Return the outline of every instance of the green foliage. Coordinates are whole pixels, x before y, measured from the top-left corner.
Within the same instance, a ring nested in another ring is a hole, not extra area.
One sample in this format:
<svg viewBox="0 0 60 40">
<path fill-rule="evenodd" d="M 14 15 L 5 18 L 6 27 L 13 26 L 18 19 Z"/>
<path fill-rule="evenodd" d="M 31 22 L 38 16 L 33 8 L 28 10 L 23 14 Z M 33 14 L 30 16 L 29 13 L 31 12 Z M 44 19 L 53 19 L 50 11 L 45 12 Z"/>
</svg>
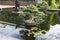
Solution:
<svg viewBox="0 0 60 40">
<path fill-rule="evenodd" d="M 12 23 L 17 24 L 16 27 L 19 27 L 20 24 L 21 26 L 24 22 L 26 15 L 25 16 L 23 12 L 19 13 L 21 14 L 15 14 L 11 12 L 13 11 L 7 10 L 3 10 L 5 11 L 1 11 L 0 14 L 0 20 L 3 21 Z"/>
<path fill-rule="evenodd" d="M 37 7 L 33 5 L 28 5 L 30 6 L 26 6 L 28 7 L 24 10 L 22 10 L 28 14 L 30 14 L 30 16 L 32 16 L 35 20 L 36 21 L 39 20 L 37 21 L 42 22 L 45 17 L 45 14 L 43 12 L 39 11 Z M 36 20 L 36 19 L 37 19 L 38 20 Z"/>
<path fill-rule="evenodd" d="M 52 12 L 50 16 L 50 21 L 49 21 L 51 25 L 56 25 L 58 23 L 56 22 L 58 19 L 58 13 L 54 13 Z"/>
<path fill-rule="evenodd" d="M 26 33 L 25 31 L 23 38 L 25 38 L 27 40 L 35 40 L 35 37 L 40 36 L 42 34 L 46 34 L 47 30 L 48 32 L 50 28 L 50 25 L 55 25 L 60 23 L 60 20 L 58 18 L 58 13 L 56 12 L 49 12 L 45 11 L 45 14 L 43 11 L 39 11 L 38 8 L 45 9 L 45 10 L 48 9 L 54 9 L 58 8 L 58 6 L 55 2 L 55 0 L 50 0 L 50 2 L 51 2 L 49 6 L 48 1 L 49 0 L 45 0 L 35 6 L 31 4 L 27 6 L 27 7 L 22 10 L 22 12 L 17 15 L 18 14 L 12 14 L 12 12 L 10 11 L 4 11 L 0 13 L 0 20 L 1 20 L 13 23 L 17 24 L 17 28 L 19 25 L 24 25 L 26 20 L 31 20 L 28 22 L 33 21 L 37 24 L 34 26 L 28 26 L 27 25 L 28 29 L 26 27 L 27 31 Z M 57 21 L 57 22 L 56 23 L 56 21 Z"/>
<path fill-rule="evenodd" d="M 37 5 L 38 8 L 47 9 L 57 9 L 59 5 L 59 4 L 56 3 L 56 0 L 45 0 L 40 3 L 38 4 Z"/>
<path fill-rule="evenodd" d="M 50 7 L 55 8 L 56 8 L 60 5 L 56 4 L 56 0 L 50 0 L 51 2 L 51 3 Z"/>
<path fill-rule="evenodd" d="M 30 18 L 33 18 L 36 24 L 36 26 L 34 26 L 34 27 L 32 26 L 32 28 L 31 29 L 28 29 L 29 31 L 28 31 L 27 36 L 29 36 L 29 37 L 33 35 L 33 38 L 36 37 L 37 35 L 35 35 L 39 33 L 41 35 L 41 34 L 45 34 L 46 32 L 45 31 L 48 31 L 50 27 L 50 25 L 48 24 L 48 22 L 44 23 L 46 20 L 45 18 L 46 18 L 46 14 L 44 13 L 43 12 L 38 10 L 38 7 L 33 5 L 30 5 L 26 7 L 23 11 L 24 14 L 29 14 L 30 15 Z M 26 35 L 24 35 L 26 39 Z M 27 38 L 26 40 L 28 40 Z M 42 30 L 45 30 L 45 31 Z M 35 28 L 35 27 L 37 27 Z M 31 29 L 33 29 L 31 30 Z M 27 16 L 28 17 L 28 16 Z M 32 19 L 31 20 L 32 20 Z M 27 26 L 28 27 L 28 26 Z M 35 28 L 35 29 L 34 28 Z M 37 28 L 37 29 L 36 29 Z M 36 29 L 36 30 L 35 29 Z M 41 32 L 42 31 L 42 32 Z"/>
<path fill-rule="evenodd" d="M 2 11 L 0 14 L 0 20 L 6 21 L 9 22 L 14 23 L 14 17 L 12 16 L 12 12 L 10 11 L 4 10 L 6 11 Z"/>
<path fill-rule="evenodd" d="M 56 3 L 59 4 L 60 4 L 60 0 L 56 0 Z"/>
<path fill-rule="evenodd" d="M 40 2 L 42 3 L 37 4 L 38 9 L 39 8 L 46 9 L 48 8 L 48 3 L 45 1 Z"/>
</svg>

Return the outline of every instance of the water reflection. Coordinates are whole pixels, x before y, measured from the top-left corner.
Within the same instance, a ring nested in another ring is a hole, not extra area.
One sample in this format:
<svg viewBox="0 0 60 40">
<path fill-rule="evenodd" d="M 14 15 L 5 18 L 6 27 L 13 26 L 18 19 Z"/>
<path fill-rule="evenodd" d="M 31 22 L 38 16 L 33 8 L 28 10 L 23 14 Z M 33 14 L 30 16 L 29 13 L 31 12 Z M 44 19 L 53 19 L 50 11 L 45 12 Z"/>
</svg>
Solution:
<svg viewBox="0 0 60 40">
<path fill-rule="evenodd" d="M 60 40 L 60 25 L 56 24 L 58 25 L 51 26 L 50 30 L 46 35 L 42 35 L 42 36 L 36 38 L 36 40 Z"/>
<path fill-rule="evenodd" d="M 6 25 L 6 27 L 5 28 L 1 27 L 0 28 L 0 34 L 8 35 L 9 36 L 14 37 L 20 39 L 21 39 L 19 32 L 20 28 L 19 30 L 14 28 L 16 27 L 14 26 Z M 5 25 L 0 25 L 0 26 L 4 26 Z"/>
<path fill-rule="evenodd" d="M 20 35 L 19 31 L 24 29 L 25 28 L 21 28 L 15 29 L 15 26 L 7 25 L 2 25 L 4 24 L 1 25 L 0 23 L 0 34 L 2 34 L 6 35 L 20 39 L 23 39 L 21 37 L 21 33 Z M 56 24 L 58 25 L 51 26 L 50 30 L 49 31 L 46 35 L 42 35 L 42 36 L 36 38 L 36 40 L 60 40 L 60 25 Z M 5 28 L 3 27 L 6 26 Z"/>
</svg>

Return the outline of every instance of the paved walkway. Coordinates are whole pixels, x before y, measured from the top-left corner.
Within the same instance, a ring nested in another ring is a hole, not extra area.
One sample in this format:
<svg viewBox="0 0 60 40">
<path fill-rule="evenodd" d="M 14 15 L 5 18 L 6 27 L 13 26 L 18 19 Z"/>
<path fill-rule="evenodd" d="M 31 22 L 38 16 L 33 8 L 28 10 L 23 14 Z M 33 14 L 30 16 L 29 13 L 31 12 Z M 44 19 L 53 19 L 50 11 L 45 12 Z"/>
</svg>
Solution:
<svg viewBox="0 0 60 40">
<path fill-rule="evenodd" d="M 16 6 L 8 5 L 0 5 L 0 8 L 12 8 Z M 26 6 L 19 6 L 22 8 L 26 8 Z"/>
<path fill-rule="evenodd" d="M 0 8 L 13 8 L 15 6 L 4 5 L 0 5 Z"/>
</svg>

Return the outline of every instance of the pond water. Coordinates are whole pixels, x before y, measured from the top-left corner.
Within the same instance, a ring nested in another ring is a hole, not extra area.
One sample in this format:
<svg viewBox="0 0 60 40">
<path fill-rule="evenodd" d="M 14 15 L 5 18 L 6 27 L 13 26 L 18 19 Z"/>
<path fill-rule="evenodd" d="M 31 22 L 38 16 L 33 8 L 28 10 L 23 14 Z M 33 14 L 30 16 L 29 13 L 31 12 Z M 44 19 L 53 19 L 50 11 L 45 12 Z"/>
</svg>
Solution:
<svg viewBox="0 0 60 40">
<path fill-rule="evenodd" d="M 51 26 L 50 30 L 44 35 L 37 37 L 36 40 L 60 40 L 60 25 L 56 24 L 58 25 Z M 4 29 L 3 26 L 5 25 L 0 25 L 0 34 L 2 34 L 10 36 L 18 39 L 22 39 L 21 36 L 21 34 L 19 34 L 19 31 L 24 29 L 25 28 L 21 28 L 15 29 L 15 26 L 13 26 L 7 25 Z"/>
<path fill-rule="evenodd" d="M 42 36 L 36 38 L 36 40 L 60 40 L 60 25 L 56 24 L 58 25 L 51 26 L 50 31 L 49 29 L 49 33 L 48 31 L 46 35 L 42 35 Z"/>
</svg>

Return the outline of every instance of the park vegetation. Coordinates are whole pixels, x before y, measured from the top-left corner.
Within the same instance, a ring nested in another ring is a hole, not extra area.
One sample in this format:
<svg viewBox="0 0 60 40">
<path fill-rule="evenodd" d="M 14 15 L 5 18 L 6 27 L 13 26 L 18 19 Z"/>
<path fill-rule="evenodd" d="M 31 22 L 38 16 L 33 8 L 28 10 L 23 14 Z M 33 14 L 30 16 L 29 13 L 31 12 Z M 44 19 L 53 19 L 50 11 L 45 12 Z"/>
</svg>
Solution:
<svg viewBox="0 0 60 40">
<path fill-rule="evenodd" d="M 18 15 L 11 13 L 13 12 L 9 10 L 1 11 L 0 14 L 0 20 L 12 23 L 17 24 L 16 27 L 19 28 L 21 24 L 22 25 L 26 27 L 24 28 L 28 29 L 25 31 L 23 36 L 22 37 L 26 40 L 35 40 L 35 38 L 43 34 L 43 35 L 47 33 L 45 32 L 48 32 L 50 28 L 50 25 L 53 25 L 60 24 L 60 19 L 57 17 L 59 17 L 58 13 L 59 14 L 58 12 L 49 12 L 45 10 L 50 9 L 58 9 L 60 5 L 59 2 L 60 1 L 55 0 L 51 0 L 47 1 L 49 0 L 45 0 L 41 2 L 36 5 L 31 5 L 33 4 L 28 5 L 27 7 L 23 9 L 21 13 L 17 14 Z M 35 23 L 35 25 L 26 25 L 26 21 L 29 20 Z M 38 10 L 40 9 L 44 10 L 42 11 Z M 22 32 L 21 31 L 21 33 L 22 33 Z"/>
</svg>

